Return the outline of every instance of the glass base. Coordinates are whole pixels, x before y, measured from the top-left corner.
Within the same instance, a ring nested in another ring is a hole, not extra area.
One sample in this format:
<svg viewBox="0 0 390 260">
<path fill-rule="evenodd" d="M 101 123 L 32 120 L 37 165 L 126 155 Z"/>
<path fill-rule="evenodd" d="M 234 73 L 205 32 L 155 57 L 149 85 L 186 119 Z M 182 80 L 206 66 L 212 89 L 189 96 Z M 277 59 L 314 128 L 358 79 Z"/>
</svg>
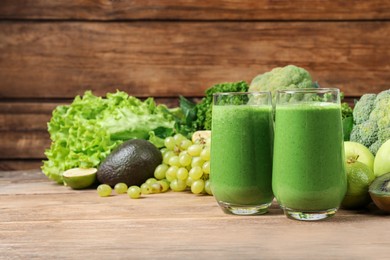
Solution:
<svg viewBox="0 0 390 260">
<path fill-rule="evenodd" d="M 281 206 L 284 212 L 287 217 L 292 219 L 304 221 L 314 221 L 323 220 L 332 217 L 337 212 L 338 208 L 335 208 L 327 210 L 319 211 L 304 211 L 287 208 L 288 207 Z"/>
<path fill-rule="evenodd" d="M 268 209 L 272 202 L 260 205 L 240 205 L 228 203 L 220 201 L 218 201 L 219 206 L 220 206 L 225 213 L 237 215 L 259 215 L 264 214 L 268 212 Z"/>
</svg>

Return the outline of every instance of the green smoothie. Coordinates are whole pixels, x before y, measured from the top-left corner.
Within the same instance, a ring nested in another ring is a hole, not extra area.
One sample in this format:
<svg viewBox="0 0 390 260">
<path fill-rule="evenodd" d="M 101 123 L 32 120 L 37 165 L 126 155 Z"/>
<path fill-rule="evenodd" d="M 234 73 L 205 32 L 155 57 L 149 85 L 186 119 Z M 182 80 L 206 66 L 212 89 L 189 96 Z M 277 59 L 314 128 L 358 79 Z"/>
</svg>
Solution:
<svg viewBox="0 0 390 260">
<path fill-rule="evenodd" d="M 304 211 L 319 211 L 329 209 L 338 208 L 345 194 L 347 186 L 344 164 L 344 158 L 343 139 L 340 106 L 334 103 L 314 102 L 315 103 L 283 104 L 276 107 L 275 118 L 275 131 L 273 173 L 273 191 L 280 205 L 287 208 Z"/>
<path fill-rule="evenodd" d="M 247 205 L 252 206 L 267 204 L 271 202 L 273 198 L 272 187 L 272 154 L 273 132 L 272 107 L 264 105 L 262 106 L 238 105 L 214 105 L 212 113 L 211 170 L 210 175 L 211 187 L 213 194 L 218 202 L 223 202 L 239 206 Z"/>
</svg>

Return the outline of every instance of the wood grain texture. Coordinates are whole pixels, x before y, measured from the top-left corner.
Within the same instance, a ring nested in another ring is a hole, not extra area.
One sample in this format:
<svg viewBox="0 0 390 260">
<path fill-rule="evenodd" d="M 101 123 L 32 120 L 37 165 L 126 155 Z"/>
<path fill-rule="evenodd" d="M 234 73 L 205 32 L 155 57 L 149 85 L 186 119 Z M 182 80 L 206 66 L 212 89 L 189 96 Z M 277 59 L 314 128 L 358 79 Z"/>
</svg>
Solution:
<svg viewBox="0 0 390 260">
<path fill-rule="evenodd" d="M 1 159 L 0 157 L 0 171 L 10 171 L 14 173 L 15 174 L 19 174 L 19 172 L 17 171 L 34 170 L 40 169 L 43 164 L 42 161 L 45 158 L 36 159 L 37 155 L 35 155 L 31 158 L 17 159 Z"/>
<path fill-rule="evenodd" d="M 44 22 L 30 23 L 6 23 L 0 24 L 0 78 L 0 98 L 70 98 L 90 88 L 100 95 L 120 89 L 138 97 L 157 96 L 161 97 L 194 96 L 202 96 L 205 89 L 216 83 L 243 80 L 249 81 L 258 74 L 268 71 L 274 67 L 294 64 L 308 69 L 316 80 L 323 86 L 339 87 L 348 96 L 358 96 L 367 92 L 377 92 L 389 88 L 390 42 L 383 39 L 385 35 L 390 35 L 390 22 L 350 22 L 346 23 L 330 22 L 282 22 L 276 23 L 193 22 L 181 23 L 177 22 L 91 23 L 74 22 L 70 23 L 48 23 Z"/>
<path fill-rule="evenodd" d="M 219 0 L 215 1 L 201 0 L 161 0 L 157 1 L 151 0 L 100 0 L 96 1 L 84 0 L 59 0 L 55 1 L 37 0 L 2 0 L 0 7 L 0 18 L 7 19 L 77 19 L 96 20 L 141 19 L 148 20 L 152 19 L 175 20 L 289 20 L 345 20 L 390 19 L 390 2 L 380 0 L 351 0 L 347 2 L 342 0 L 332 0 L 328 1 L 316 0 L 275 1 L 263 0 Z"/>
<path fill-rule="evenodd" d="M 49 182 L 41 172 L 0 172 L 0 245 L 1 257 L 6 259 L 152 259 L 310 259 L 315 255 L 316 259 L 387 259 L 390 242 L 390 232 L 386 228 L 390 223 L 390 218 L 372 206 L 368 210 L 354 211 L 340 210 L 333 218 L 326 221 L 306 223 L 287 219 L 274 201 L 268 214 L 260 216 L 236 216 L 224 214 L 212 196 L 199 196 L 184 192 L 171 192 L 146 196 L 138 200 L 129 199 L 127 195 L 115 195 L 105 198 L 100 198 L 94 189 L 77 191 Z"/>
</svg>

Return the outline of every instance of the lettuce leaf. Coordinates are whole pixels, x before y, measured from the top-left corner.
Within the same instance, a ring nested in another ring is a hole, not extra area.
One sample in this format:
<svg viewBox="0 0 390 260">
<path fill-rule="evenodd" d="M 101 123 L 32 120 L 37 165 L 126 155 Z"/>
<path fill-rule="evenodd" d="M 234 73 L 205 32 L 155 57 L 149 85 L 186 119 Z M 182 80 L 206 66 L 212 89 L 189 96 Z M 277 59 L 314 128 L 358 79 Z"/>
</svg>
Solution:
<svg viewBox="0 0 390 260">
<path fill-rule="evenodd" d="M 76 96 L 72 104 L 59 106 L 53 111 L 51 120 L 48 124 L 48 130 L 52 142 L 50 148 L 45 151 L 47 160 L 43 161 L 42 170 L 46 176 L 58 183 L 62 183 L 62 174 L 65 170 L 76 167 L 97 167 L 114 148 L 126 140 L 137 138 L 140 139 L 150 139 L 151 142 L 155 141 L 158 147 L 162 139 L 173 134 L 175 121 L 174 116 L 165 105 L 157 105 L 151 97 L 143 101 L 120 91 L 113 93 L 108 93 L 105 98 L 94 96 L 91 91 L 86 91 L 82 97 Z"/>
</svg>

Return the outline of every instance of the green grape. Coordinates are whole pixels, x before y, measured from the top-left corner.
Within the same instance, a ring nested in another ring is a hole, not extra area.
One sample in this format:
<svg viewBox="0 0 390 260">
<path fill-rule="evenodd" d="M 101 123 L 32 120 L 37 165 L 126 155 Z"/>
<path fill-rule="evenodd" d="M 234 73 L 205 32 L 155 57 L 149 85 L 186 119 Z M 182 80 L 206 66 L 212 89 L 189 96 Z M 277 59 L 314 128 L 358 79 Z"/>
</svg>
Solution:
<svg viewBox="0 0 390 260">
<path fill-rule="evenodd" d="M 200 157 L 193 157 L 192 159 L 191 166 L 192 168 L 197 166 L 202 167 L 203 163 L 204 165 L 204 160 Z"/>
<path fill-rule="evenodd" d="M 171 181 L 170 184 L 170 189 L 174 191 L 178 191 L 177 183 L 177 179 L 175 179 Z"/>
<path fill-rule="evenodd" d="M 161 192 L 165 192 L 169 189 L 170 185 L 169 181 L 165 179 L 161 180 L 160 180 L 156 183 L 159 183 L 161 186 L 162 187 Z"/>
<path fill-rule="evenodd" d="M 188 177 L 189 173 L 187 169 L 182 167 L 181 166 L 178 170 L 176 175 L 177 179 L 182 180 L 186 180 Z"/>
<path fill-rule="evenodd" d="M 180 165 L 185 166 L 186 166 L 190 165 L 192 161 L 192 157 L 190 155 L 189 156 L 187 152 L 183 153 L 179 156 L 179 161 Z"/>
<path fill-rule="evenodd" d="M 165 146 L 164 148 L 161 148 L 160 151 L 163 156 L 164 156 L 165 153 L 169 151 L 169 148 L 168 150 Z"/>
<path fill-rule="evenodd" d="M 149 185 L 151 185 L 157 182 L 157 179 L 153 178 L 148 178 L 150 179 L 147 179 L 145 183 Z"/>
<path fill-rule="evenodd" d="M 205 174 L 209 174 L 210 172 L 210 161 L 206 161 L 202 166 L 202 170 Z"/>
<path fill-rule="evenodd" d="M 191 192 L 195 194 L 199 194 L 200 193 L 204 190 L 205 186 L 205 184 L 203 180 L 201 179 L 194 181 L 191 186 Z"/>
<path fill-rule="evenodd" d="M 185 139 L 186 140 L 182 140 L 179 146 L 181 148 L 179 149 L 186 150 L 193 144 L 191 140 Z"/>
<path fill-rule="evenodd" d="M 124 183 L 117 183 L 114 187 L 115 192 L 118 194 L 125 194 L 127 192 L 128 188 L 128 186 Z"/>
<path fill-rule="evenodd" d="M 210 159 L 210 149 L 209 147 L 205 147 L 201 152 L 200 154 L 200 158 L 205 161 L 209 161 Z"/>
<path fill-rule="evenodd" d="M 166 179 L 169 181 L 173 181 L 171 180 L 176 179 L 178 168 L 177 166 L 170 166 L 166 172 Z"/>
<path fill-rule="evenodd" d="M 175 153 L 172 151 L 167 151 L 163 157 L 163 162 L 164 164 L 168 164 L 169 160 L 172 156 L 175 156 Z"/>
<path fill-rule="evenodd" d="M 156 182 L 154 184 L 153 182 L 150 186 L 151 188 L 151 192 L 154 193 L 159 193 L 161 192 L 163 188 L 161 184 L 162 183 Z"/>
<path fill-rule="evenodd" d="M 202 145 L 198 144 L 194 144 L 190 146 L 189 146 L 187 150 L 188 154 L 192 156 L 199 156 L 202 150 Z"/>
<path fill-rule="evenodd" d="M 149 185 L 145 183 L 143 183 L 140 188 L 141 189 L 141 193 L 144 194 L 149 194 L 151 193 L 151 189 L 150 185 Z"/>
<path fill-rule="evenodd" d="M 191 187 L 191 186 L 194 181 L 191 177 L 188 177 L 186 181 L 186 183 L 187 187 Z"/>
<path fill-rule="evenodd" d="M 205 187 L 204 188 L 206 193 L 210 195 L 213 195 L 211 189 L 210 181 L 208 180 L 206 180 L 205 183 Z"/>
<path fill-rule="evenodd" d="M 167 137 L 164 141 L 164 143 L 165 147 L 169 149 L 170 150 L 174 150 L 175 146 L 175 139 L 172 137 Z"/>
<path fill-rule="evenodd" d="M 168 164 L 171 166 L 178 166 L 178 167 L 180 166 L 179 157 L 180 156 L 173 156 L 169 159 Z"/>
<path fill-rule="evenodd" d="M 196 166 L 192 168 L 189 172 L 189 177 L 191 177 L 194 181 L 198 180 L 202 177 L 203 173 L 202 168 L 198 166 Z"/>
<path fill-rule="evenodd" d="M 109 185 L 105 184 L 102 184 L 97 187 L 97 192 L 100 197 L 107 197 L 111 195 L 112 189 Z"/>
<path fill-rule="evenodd" d="M 175 140 L 175 145 L 180 146 L 181 142 L 187 139 L 187 138 L 180 134 L 177 134 L 173 136 L 174 142 Z"/>
<path fill-rule="evenodd" d="M 182 180 L 178 179 L 177 182 L 177 184 L 179 191 L 183 191 L 186 190 L 187 187 L 186 180 Z"/>
<path fill-rule="evenodd" d="M 128 196 L 133 199 L 138 199 L 141 195 L 141 188 L 137 186 L 133 185 L 135 186 L 130 186 L 127 191 Z"/>
<path fill-rule="evenodd" d="M 174 191 L 176 192 L 183 191 L 185 190 L 187 186 L 185 181 L 176 179 L 174 179 L 170 184 L 170 188 Z"/>
<path fill-rule="evenodd" d="M 155 178 L 161 180 L 159 179 L 164 179 L 165 177 L 166 172 L 169 167 L 169 166 L 165 164 L 161 164 L 157 166 L 154 172 L 154 176 Z"/>
</svg>

